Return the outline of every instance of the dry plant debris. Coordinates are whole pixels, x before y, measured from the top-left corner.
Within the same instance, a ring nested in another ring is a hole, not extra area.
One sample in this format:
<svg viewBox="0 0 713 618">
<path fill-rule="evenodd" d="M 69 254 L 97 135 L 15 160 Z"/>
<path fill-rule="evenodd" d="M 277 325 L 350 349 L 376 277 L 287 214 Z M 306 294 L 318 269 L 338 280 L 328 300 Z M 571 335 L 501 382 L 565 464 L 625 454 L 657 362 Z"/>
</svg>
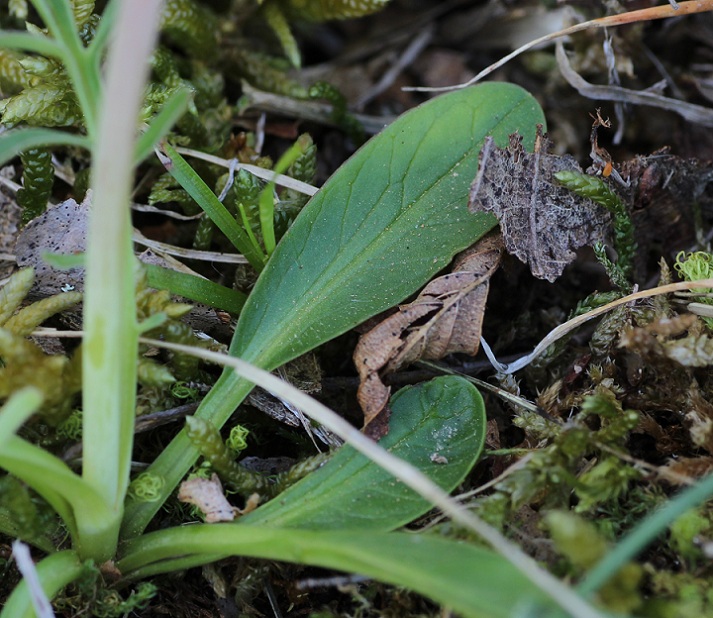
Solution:
<svg viewBox="0 0 713 618">
<path fill-rule="evenodd" d="M 471 189 L 469 208 L 473 212 L 491 212 L 498 217 L 507 250 L 529 266 L 534 276 L 553 282 L 561 275 L 566 265 L 574 259 L 578 248 L 606 240 L 610 216 L 588 199 L 578 197 L 557 183 L 552 174 L 565 170 L 582 171 L 573 157 L 550 154 L 551 142 L 540 130 L 537 138 L 534 153 L 524 151 L 521 138 L 516 134 L 511 136 L 509 146 L 505 149 L 497 148 L 491 137 L 487 139 L 480 155 L 479 170 Z"/>
<path fill-rule="evenodd" d="M 460 352 L 475 355 L 478 350 L 490 278 L 498 268 L 502 251 L 502 240 L 500 234 L 491 234 L 482 239 L 473 246 L 456 257 L 450 273 L 433 279 L 413 302 L 400 306 L 397 311 L 362 336 L 354 352 L 354 359 L 361 381 L 357 397 L 364 413 L 364 426 L 371 435 L 383 435 L 389 426 L 384 418 L 391 389 L 382 382 L 383 377 L 420 359 L 438 360 L 449 354 Z"/>
<path fill-rule="evenodd" d="M 225 497 L 222 486 L 217 474 L 213 474 L 210 479 L 196 477 L 182 482 L 178 494 L 178 499 L 183 502 L 195 505 L 205 516 L 205 522 L 210 523 L 235 520 L 236 510 Z"/>
<path fill-rule="evenodd" d="M 33 266 L 36 274 L 35 284 L 31 293 L 33 296 L 44 297 L 70 289 L 80 291 L 84 290 L 84 267 L 78 267 L 62 270 L 55 268 L 47 263 L 42 256 L 46 253 L 65 254 L 74 254 L 83 252 L 86 247 L 86 238 L 89 206 L 87 201 L 78 204 L 74 199 L 69 199 L 48 210 L 28 223 L 19 234 L 15 248 L 17 262 L 20 267 Z"/>
</svg>

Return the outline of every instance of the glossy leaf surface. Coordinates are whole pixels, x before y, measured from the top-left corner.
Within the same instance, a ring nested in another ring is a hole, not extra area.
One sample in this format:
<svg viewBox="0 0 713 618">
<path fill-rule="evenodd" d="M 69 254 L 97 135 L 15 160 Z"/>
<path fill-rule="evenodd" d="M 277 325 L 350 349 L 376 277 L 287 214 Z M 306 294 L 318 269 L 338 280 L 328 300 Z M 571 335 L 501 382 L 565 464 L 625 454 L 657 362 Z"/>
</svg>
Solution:
<svg viewBox="0 0 713 618">
<path fill-rule="evenodd" d="M 265 505 L 241 519 L 240 523 L 315 529 L 356 529 L 383 530 L 394 529 L 411 521 L 430 509 L 430 504 L 347 444 L 342 447 L 327 463 Z M 484 444 L 486 416 L 482 397 L 476 388 L 462 378 L 449 376 L 437 378 L 425 384 L 401 389 L 391 400 L 390 432 L 378 443 L 390 452 L 417 467 L 445 490 L 452 491 L 462 480 L 480 456 Z"/>
</svg>

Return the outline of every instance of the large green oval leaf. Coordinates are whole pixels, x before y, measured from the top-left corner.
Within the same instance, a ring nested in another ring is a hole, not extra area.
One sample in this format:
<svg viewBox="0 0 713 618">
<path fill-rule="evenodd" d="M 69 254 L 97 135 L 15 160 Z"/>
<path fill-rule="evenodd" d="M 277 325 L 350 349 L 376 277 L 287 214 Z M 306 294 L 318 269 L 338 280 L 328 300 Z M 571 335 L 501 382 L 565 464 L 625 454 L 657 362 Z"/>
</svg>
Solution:
<svg viewBox="0 0 713 618">
<path fill-rule="evenodd" d="M 512 84 L 488 83 L 437 98 L 405 114 L 357 152 L 328 181 L 303 210 L 281 242 L 258 281 L 242 313 L 231 346 L 231 352 L 264 368 L 274 368 L 342 333 L 375 314 L 403 300 L 451 261 L 452 257 L 494 227 L 498 221 L 490 214 L 472 215 L 467 208 L 468 190 L 477 170 L 478 155 L 485 136 L 492 135 L 498 144 L 505 145 L 511 132 L 520 131 L 527 146 L 532 144 L 536 124 L 545 122 L 539 105 L 526 91 Z"/>
<path fill-rule="evenodd" d="M 485 136 L 492 135 L 497 145 L 504 147 L 510 134 L 519 131 L 527 148 L 533 148 L 536 124 L 544 124 L 544 116 L 535 99 L 518 86 L 502 83 L 487 83 L 441 96 L 407 113 L 367 143 L 337 171 L 305 207 L 277 247 L 243 308 L 230 349 L 232 353 L 268 371 L 340 334 L 413 293 L 451 260 L 454 254 L 476 241 L 497 223 L 489 214 L 472 215 L 467 208 L 468 190 L 477 170 L 478 156 Z M 138 535 L 199 455 L 182 430 L 149 469 L 165 480 L 162 498 L 154 503 L 128 503 L 123 537 Z M 253 386 L 227 369 L 195 413 L 221 427 Z"/>
<path fill-rule="evenodd" d="M 432 505 L 350 446 L 346 444 L 326 464 L 260 508 L 239 520 L 240 525 L 267 525 L 285 528 L 390 530 L 410 522 L 428 510 Z M 425 384 L 401 389 L 391 400 L 390 432 L 378 444 L 418 468 L 449 493 L 460 483 L 479 457 L 484 444 L 486 416 L 482 398 L 477 389 L 463 378 L 449 376 L 435 379 Z"/>
</svg>

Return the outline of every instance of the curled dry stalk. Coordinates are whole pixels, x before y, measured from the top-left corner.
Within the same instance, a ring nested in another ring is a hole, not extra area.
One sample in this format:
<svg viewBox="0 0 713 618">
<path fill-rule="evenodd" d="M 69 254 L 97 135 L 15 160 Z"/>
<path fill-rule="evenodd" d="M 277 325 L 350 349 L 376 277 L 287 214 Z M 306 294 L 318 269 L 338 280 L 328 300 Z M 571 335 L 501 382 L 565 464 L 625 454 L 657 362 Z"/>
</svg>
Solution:
<svg viewBox="0 0 713 618">
<path fill-rule="evenodd" d="M 503 364 L 496 360 L 490 348 L 486 342 L 481 339 L 481 344 L 493 367 L 500 373 L 511 374 L 524 368 L 537 358 L 551 345 L 586 322 L 602 315 L 618 307 L 641 299 L 679 291 L 713 286 L 713 279 L 703 279 L 691 282 L 681 282 L 664 285 L 630 294 L 574 318 L 556 327 L 544 338 L 540 341 L 531 353 L 509 364 Z"/>
</svg>

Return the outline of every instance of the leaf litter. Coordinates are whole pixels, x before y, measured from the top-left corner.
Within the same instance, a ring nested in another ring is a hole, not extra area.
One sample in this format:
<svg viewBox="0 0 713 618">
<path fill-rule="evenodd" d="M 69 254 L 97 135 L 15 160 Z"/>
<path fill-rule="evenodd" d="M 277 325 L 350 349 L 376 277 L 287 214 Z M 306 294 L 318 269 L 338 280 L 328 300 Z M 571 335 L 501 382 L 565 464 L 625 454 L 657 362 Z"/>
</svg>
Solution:
<svg viewBox="0 0 713 618">
<path fill-rule="evenodd" d="M 387 426 L 384 417 L 388 418 L 387 406 L 391 390 L 382 380 L 385 376 L 420 359 L 439 360 L 449 354 L 461 352 L 474 356 L 478 350 L 490 278 L 498 267 L 502 252 L 502 242 L 500 234 L 490 234 L 456 257 L 450 273 L 438 277 L 430 282 L 412 302 L 399 307 L 395 313 L 361 336 L 353 356 L 361 381 L 357 396 L 364 413 L 364 429 L 372 436 L 384 435 Z"/>
<path fill-rule="evenodd" d="M 603 241 L 607 238 L 610 218 L 606 212 L 591 201 L 577 196 L 557 183 L 553 177 L 555 173 L 566 170 L 582 171 L 575 159 L 568 155 L 560 156 L 549 153 L 553 144 L 539 128 L 533 153 L 526 152 L 522 145 L 522 139 L 517 134 L 510 136 L 510 143 L 506 149 L 498 148 L 491 138 L 486 139 L 479 160 L 479 170 L 471 188 L 469 208 L 472 212 L 491 212 L 498 218 L 507 251 L 529 266 L 533 276 L 553 282 L 560 276 L 565 268 L 576 256 L 576 249 Z"/>
</svg>

